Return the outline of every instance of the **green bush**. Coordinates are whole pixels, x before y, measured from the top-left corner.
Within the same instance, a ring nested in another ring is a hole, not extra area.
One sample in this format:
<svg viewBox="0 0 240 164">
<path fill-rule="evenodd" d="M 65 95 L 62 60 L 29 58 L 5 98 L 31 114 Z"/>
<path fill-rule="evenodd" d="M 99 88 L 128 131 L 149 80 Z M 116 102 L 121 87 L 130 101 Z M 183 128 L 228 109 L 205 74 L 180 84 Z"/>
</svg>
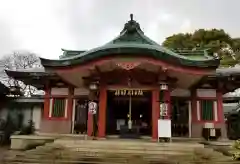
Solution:
<svg viewBox="0 0 240 164">
<path fill-rule="evenodd" d="M 233 155 L 233 160 L 240 160 L 240 140 L 236 140 L 233 145 L 234 151 L 232 157 Z"/>
<path fill-rule="evenodd" d="M 0 145 L 3 145 L 10 144 L 10 137 L 17 129 L 16 124 L 15 126 L 14 121 L 8 113 L 6 120 L 1 119 L 0 124 Z"/>
</svg>

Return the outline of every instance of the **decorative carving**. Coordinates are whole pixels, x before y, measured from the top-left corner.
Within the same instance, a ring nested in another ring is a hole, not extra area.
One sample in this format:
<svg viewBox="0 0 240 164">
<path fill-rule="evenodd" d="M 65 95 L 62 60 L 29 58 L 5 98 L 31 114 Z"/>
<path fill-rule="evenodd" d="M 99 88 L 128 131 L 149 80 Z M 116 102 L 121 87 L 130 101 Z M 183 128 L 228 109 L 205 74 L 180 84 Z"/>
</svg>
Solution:
<svg viewBox="0 0 240 164">
<path fill-rule="evenodd" d="M 112 42 L 116 44 L 121 43 L 126 43 L 130 42 L 143 44 L 158 45 L 158 44 L 151 40 L 145 36 L 144 37 L 144 33 L 141 29 L 140 24 L 133 19 L 133 14 L 130 15 L 130 20 L 126 23 L 125 24 L 123 29 L 120 33 L 120 37 L 118 37 L 112 41 Z"/>
<path fill-rule="evenodd" d="M 130 20 L 133 21 L 133 14 L 130 14 Z"/>
<path fill-rule="evenodd" d="M 121 32 L 120 34 L 124 33 L 125 32 L 130 33 L 131 34 L 136 32 L 137 31 L 141 32 L 142 34 L 143 32 L 140 27 L 139 23 L 134 20 L 133 19 L 133 14 L 130 14 L 130 20 L 125 24 L 124 28 Z"/>
<path fill-rule="evenodd" d="M 122 63 L 117 63 L 117 66 L 121 67 L 122 69 L 129 70 L 133 69 L 139 65 L 141 64 L 138 62 L 120 62 Z"/>
</svg>

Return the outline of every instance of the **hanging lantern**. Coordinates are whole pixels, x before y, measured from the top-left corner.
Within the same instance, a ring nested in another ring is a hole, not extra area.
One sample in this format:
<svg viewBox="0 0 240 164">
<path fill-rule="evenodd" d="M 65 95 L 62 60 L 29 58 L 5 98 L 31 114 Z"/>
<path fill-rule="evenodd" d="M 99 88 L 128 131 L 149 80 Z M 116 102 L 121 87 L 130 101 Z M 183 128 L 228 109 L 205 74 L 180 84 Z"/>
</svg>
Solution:
<svg viewBox="0 0 240 164">
<path fill-rule="evenodd" d="M 60 87 L 64 86 L 64 83 L 60 82 L 59 82 L 55 84 L 57 85 L 56 86 Z"/>
<path fill-rule="evenodd" d="M 160 83 L 160 90 L 168 90 L 168 86 L 167 83 L 163 82 L 165 83 Z"/>
<path fill-rule="evenodd" d="M 119 62 L 121 63 L 117 63 L 116 65 L 121 68 L 128 71 L 131 70 L 140 65 L 140 63 L 138 62 Z"/>
<path fill-rule="evenodd" d="M 17 91 L 17 88 L 15 87 L 10 87 L 10 91 L 13 92 Z"/>
<path fill-rule="evenodd" d="M 96 82 L 94 83 L 90 83 L 89 88 L 91 90 L 97 90 L 98 88 L 98 86 Z"/>
</svg>

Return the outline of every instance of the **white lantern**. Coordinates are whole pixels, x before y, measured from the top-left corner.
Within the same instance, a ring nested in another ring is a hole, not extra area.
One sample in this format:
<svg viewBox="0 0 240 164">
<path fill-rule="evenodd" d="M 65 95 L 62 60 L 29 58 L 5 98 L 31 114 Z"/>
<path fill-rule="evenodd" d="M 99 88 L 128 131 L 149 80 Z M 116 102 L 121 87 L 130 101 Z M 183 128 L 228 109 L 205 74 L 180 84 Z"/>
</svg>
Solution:
<svg viewBox="0 0 240 164">
<path fill-rule="evenodd" d="M 168 107 L 167 103 L 160 103 L 160 116 L 167 116 L 168 111 Z"/>
<path fill-rule="evenodd" d="M 160 90 L 168 90 L 168 85 L 165 83 L 160 83 Z"/>
<path fill-rule="evenodd" d="M 89 85 L 89 89 L 92 90 L 97 90 L 98 88 L 97 84 L 96 83 L 92 83 Z"/>
<path fill-rule="evenodd" d="M 17 90 L 16 87 L 11 87 L 10 90 L 11 92 L 15 92 Z"/>
</svg>

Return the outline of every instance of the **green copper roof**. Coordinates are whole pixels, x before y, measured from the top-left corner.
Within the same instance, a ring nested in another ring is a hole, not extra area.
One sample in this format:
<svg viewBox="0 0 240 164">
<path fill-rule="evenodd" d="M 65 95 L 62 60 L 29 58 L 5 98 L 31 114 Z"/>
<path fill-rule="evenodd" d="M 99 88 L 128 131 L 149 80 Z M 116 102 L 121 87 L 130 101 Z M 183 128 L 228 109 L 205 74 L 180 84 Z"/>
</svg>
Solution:
<svg viewBox="0 0 240 164">
<path fill-rule="evenodd" d="M 87 52 L 85 51 L 71 50 L 62 49 L 63 53 L 64 54 L 59 57 L 61 59 L 65 59 L 71 57 L 76 56 L 84 52 Z"/>
<path fill-rule="evenodd" d="M 208 68 L 211 67 L 217 68 L 221 60 L 214 58 L 210 58 L 200 57 L 196 58 L 192 57 L 189 57 L 185 55 L 181 55 L 175 52 L 165 48 L 160 45 L 154 41 L 147 37 L 141 29 L 139 23 L 134 20 L 131 13 L 131 19 L 125 24 L 124 28 L 120 33 L 120 35 L 108 43 L 100 47 L 87 51 L 75 51 L 63 50 L 64 52 L 63 56 L 58 60 L 53 60 L 45 59 L 41 58 L 42 65 L 45 67 L 55 67 L 72 66 L 98 59 L 102 57 L 112 56 L 116 55 L 127 56 L 131 55 L 132 56 L 145 56 L 160 60 L 176 65 L 180 65 L 184 66 Z"/>
</svg>

